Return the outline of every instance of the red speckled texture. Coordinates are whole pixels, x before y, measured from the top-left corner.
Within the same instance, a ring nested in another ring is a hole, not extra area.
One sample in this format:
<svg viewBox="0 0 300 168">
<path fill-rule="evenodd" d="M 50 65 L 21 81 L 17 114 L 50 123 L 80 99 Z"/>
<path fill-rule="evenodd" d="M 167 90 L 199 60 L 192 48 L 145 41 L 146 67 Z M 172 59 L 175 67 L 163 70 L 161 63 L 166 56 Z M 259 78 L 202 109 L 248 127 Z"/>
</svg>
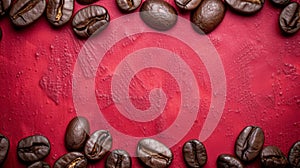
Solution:
<svg viewBox="0 0 300 168">
<path fill-rule="evenodd" d="M 208 153 L 208 161 L 206 167 L 214 167 L 217 156 L 222 153 L 233 153 L 235 139 L 243 128 L 248 125 L 258 125 L 265 131 L 265 145 L 276 145 L 286 154 L 294 142 L 300 139 L 300 32 L 291 37 L 283 37 L 277 24 L 280 9 L 273 7 L 268 0 L 262 11 L 255 15 L 246 17 L 238 15 L 228 10 L 222 24 L 208 36 L 217 50 L 223 63 L 227 82 L 227 88 L 225 109 L 219 124 L 211 136 L 204 143 Z M 0 18 L 0 24 L 3 31 L 3 37 L 0 44 L 0 132 L 10 139 L 11 147 L 4 167 L 26 167 L 17 160 L 16 151 L 17 142 L 22 138 L 34 134 L 42 134 L 49 138 L 52 148 L 50 154 L 45 160 L 52 165 L 58 157 L 67 152 L 64 146 L 64 135 L 67 124 L 76 114 L 72 98 L 72 73 L 76 59 L 84 41 L 79 39 L 73 34 L 70 23 L 59 29 L 51 27 L 44 16 L 31 26 L 18 30 L 14 28 L 7 17 Z M 132 127 L 132 123 L 118 115 L 110 115 L 107 111 L 114 111 L 109 93 L 109 83 L 113 69 L 121 58 L 131 50 L 120 46 L 116 45 L 112 55 L 105 57 L 98 71 L 96 81 L 96 93 L 99 106 L 112 125 L 123 132 L 140 136 L 149 136 L 167 128 L 174 120 L 180 99 L 180 92 L 175 80 L 164 71 L 147 69 L 138 73 L 131 83 L 130 90 L 130 96 L 134 105 L 138 108 L 144 110 L 149 107 L 148 93 L 154 87 L 162 87 L 170 100 L 164 113 L 158 119 L 146 124 L 145 130 L 137 129 L 142 125 L 138 122 L 136 127 Z M 196 76 L 202 94 L 201 111 L 193 127 L 181 141 L 172 148 L 174 158 L 171 168 L 178 168 L 185 167 L 181 152 L 182 147 L 185 141 L 198 137 L 209 106 L 211 93 L 209 77 L 201 62 L 188 54 L 182 54 L 182 56 L 192 68 Z M 102 0 L 95 3 L 104 6 L 109 10 L 112 20 L 122 16 L 113 0 Z M 134 43 L 128 46 L 134 47 L 135 45 L 146 46 L 151 42 L 151 37 L 143 36 L 135 39 Z M 162 39 L 165 48 L 180 46 L 180 43 L 173 40 L 165 45 L 162 37 L 157 37 Z M 102 128 L 95 124 L 91 116 L 86 116 L 91 122 L 91 132 Z M 105 161 L 103 160 L 89 167 L 103 167 Z M 133 158 L 133 167 L 141 167 L 136 158 Z M 77 11 L 85 6 L 76 3 L 75 10 Z M 188 19 L 190 13 L 180 13 L 179 15 Z M 258 161 L 246 167 L 259 167 Z M 123 125 L 119 124 L 120 120 L 125 120 Z M 166 0 L 174 6 L 174 1 Z"/>
</svg>

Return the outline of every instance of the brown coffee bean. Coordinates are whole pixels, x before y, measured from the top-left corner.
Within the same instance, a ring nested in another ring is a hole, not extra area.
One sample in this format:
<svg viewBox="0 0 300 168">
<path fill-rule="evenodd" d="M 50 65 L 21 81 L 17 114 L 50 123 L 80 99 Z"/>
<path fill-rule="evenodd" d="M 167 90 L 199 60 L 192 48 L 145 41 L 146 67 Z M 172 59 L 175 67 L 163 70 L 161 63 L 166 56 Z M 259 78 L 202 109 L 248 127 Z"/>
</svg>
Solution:
<svg viewBox="0 0 300 168">
<path fill-rule="evenodd" d="M 189 167 L 194 168 L 200 168 L 204 166 L 206 164 L 207 160 L 207 154 L 205 146 L 199 141 L 197 140 L 190 140 L 185 143 L 182 150 L 185 162 Z"/>
<path fill-rule="evenodd" d="M 105 168 L 131 168 L 131 158 L 129 154 L 126 151 L 122 150 L 113 150 L 109 156 L 108 157 L 106 161 Z"/>
<path fill-rule="evenodd" d="M 198 7 L 202 1 L 203 0 L 175 0 L 176 6 L 180 8 L 180 9 L 187 10 L 192 10 Z"/>
<path fill-rule="evenodd" d="M 3 165 L 7 157 L 9 151 L 10 145 L 9 139 L 3 135 L 1 133 L 0 136 L 0 168 Z"/>
<path fill-rule="evenodd" d="M 88 163 L 87 160 L 82 153 L 76 152 L 70 152 L 60 157 L 54 164 L 53 168 L 86 168 Z"/>
<path fill-rule="evenodd" d="M 0 0 L 0 16 L 3 16 L 7 11 L 11 5 L 11 0 Z"/>
<path fill-rule="evenodd" d="M 290 164 L 291 168 L 300 168 L 300 141 L 297 141 L 297 142 L 293 144 L 293 145 L 290 149 L 289 151 L 288 160 Z"/>
<path fill-rule="evenodd" d="M 217 168 L 244 168 L 244 166 L 239 159 L 233 156 L 234 155 L 226 154 L 222 154 L 218 156 L 217 161 Z"/>
<path fill-rule="evenodd" d="M 288 164 L 287 158 L 285 156 L 279 148 L 275 146 L 268 146 L 264 148 L 261 153 L 261 163 L 264 168 L 286 168 L 286 167 Z"/>
<path fill-rule="evenodd" d="M 51 168 L 49 164 L 43 161 L 39 161 L 37 162 L 36 162 L 28 166 L 27 168 Z"/>
<path fill-rule="evenodd" d="M 122 12 L 127 13 L 128 13 L 133 11 L 139 7 L 141 3 L 141 0 L 116 0 L 116 3 L 118 7 Z"/>
<path fill-rule="evenodd" d="M 47 8 L 46 12 L 48 21 L 53 25 L 56 26 L 61 26 L 65 24 L 69 21 L 72 16 L 74 8 L 74 0 L 48 0 Z"/>
<path fill-rule="evenodd" d="M 225 2 L 229 7 L 231 9 L 236 12 L 240 14 L 248 15 L 252 15 L 258 12 L 263 8 L 265 0 L 225 0 Z"/>
<path fill-rule="evenodd" d="M 295 33 L 299 31 L 300 29 L 300 4 L 296 2 L 292 2 L 283 9 L 279 17 L 279 24 L 281 31 L 285 34 L 290 35 Z"/>
</svg>

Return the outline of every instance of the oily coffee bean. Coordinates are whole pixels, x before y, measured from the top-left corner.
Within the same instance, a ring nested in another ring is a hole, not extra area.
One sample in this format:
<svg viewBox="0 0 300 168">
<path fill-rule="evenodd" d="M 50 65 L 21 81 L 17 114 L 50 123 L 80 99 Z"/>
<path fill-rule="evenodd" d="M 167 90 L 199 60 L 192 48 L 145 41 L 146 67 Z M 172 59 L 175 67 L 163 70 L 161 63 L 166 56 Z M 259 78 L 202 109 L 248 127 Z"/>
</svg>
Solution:
<svg viewBox="0 0 300 168">
<path fill-rule="evenodd" d="M 49 164 L 43 161 L 39 161 L 37 162 L 36 162 L 28 166 L 27 168 L 51 168 Z"/>
<path fill-rule="evenodd" d="M 8 138 L 1 134 L 0 135 L 0 167 L 2 166 L 5 161 L 7 157 L 10 146 L 10 143 Z"/>
<path fill-rule="evenodd" d="M 87 160 L 82 153 L 76 152 L 70 152 L 60 157 L 54 164 L 53 168 L 86 168 L 88 163 Z"/>
<path fill-rule="evenodd" d="M 227 154 L 222 154 L 218 156 L 217 161 L 217 168 L 242 168 L 244 167 L 240 160 L 237 158 L 231 155 Z"/>
<path fill-rule="evenodd" d="M 25 26 L 30 24 L 37 20 L 39 18 L 40 18 L 44 11 L 46 6 L 46 0 L 18 0 L 12 7 L 9 14 L 10 14 L 10 18 L 14 25 L 19 26 Z"/>
<path fill-rule="evenodd" d="M 266 168 L 285 168 L 288 164 L 287 158 L 285 156 L 279 148 L 275 146 L 268 146 L 264 148 L 261 153 L 261 164 Z"/>
<path fill-rule="evenodd" d="M 117 5 L 118 7 L 122 12 L 127 13 L 131 12 L 139 7 L 141 3 L 141 0 L 116 0 Z"/>
<path fill-rule="evenodd" d="M 192 10 L 198 7 L 199 5 L 202 1 L 203 0 L 175 0 L 176 6 L 180 8 L 180 9 L 187 10 Z"/>
<path fill-rule="evenodd" d="M 184 144 L 182 152 L 183 152 L 184 159 L 187 165 L 192 168 L 200 168 L 204 166 L 206 164 L 207 160 L 207 154 L 205 146 L 199 141 L 197 140 L 192 140 L 188 141 Z"/>
<path fill-rule="evenodd" d="M 50 23 L 55 26 L 61 26 L 68 22 L 72 16 L 74 7 L 74 0 L 49 0 L 47 6 L 47 8 L 46 12 L 47 18 Z"/>
<path fill-rule="evenodd" d="M 43 159 L 49 154 L 50 150 L 50 145 L 49 141 L 46 137 L 39 135 L 33 135 L 35 136 L 31 136 L 21 139 L 23 140 L 20 140 L 17 146 L 17 153 L 19 158 L 24 162 L 33 162 L 38 161 Z"/>
<path fill-rule="evenodd" d="M 93 3 L 98 1 L 100 0 L 77 0 L 78 3 L 84 5 L 92 4 Z"/>
<path fill-rule="evenodd" d="M 283 33 L 288 34 L 293 34 L 300 30 L 300 4 L 296 2 L 292 2 L 283 9 L 279 17 L 279 23 L 280 29 L 281 29 Z"/>
<path fill-rule="evenodd" d="M 0 0 L 0 16 L 3 16 L 6 12 L 10 6 L 11 4 L 11 0 Z"/>
<path fill-rule="evenodd" d="M 291 148 L 288 155 L 288 160 L 290 164 L 291 168 L 300 168 L 300 141 L 297 141 Z"/>
<path fill-rule="evenodd" d="M 126 151 L 122 150 L 113 150 L 109 156 L 108 157 L 106 161 L 105 167 L 108 168 L 131 168 L 131 158 L 129 154 Z"/>
<path fill-rule="evenodd" d="M 94 34 L 103 30 L 108 26 L 110 19 L 109 13 L 108 12 L 104 7 L 95 5 L 93 5 L 82 9 L 77 12 L 73 19 L 72 24 L 74 32 L 80 37 L 85 38 L 87 38 Z"/>
<path fill-rule="evenodd" d="M 233 10 L 238 13 L 247 15 L 251 15 L 256 13 L 262 9 L 264 4 L 264 1 L 266 0 L 225 0 L 225 3 Z"/>
<path fill-rule="evenodd" d="M 235 151 L 236 155 L 240 160 L 248 162 L 254 160 L 259 154 L 263 147 L 264 141 L 264 134 L 262 129 L 258 127 L 252 126 L 246 126 L 248 127 L 244 128 L 242 132 L 241 132 L 236 140 L 235 145 Z"/>
<path fill-rule="evenodd" d="M 277 7 L 284 7 L 291 1 L 289 0 L 270 0 L 273 5 Z"/>
<path fill-rule="evenodd" d="M 173 159 L 173 154 L 170 149 L 160 142 L 153 139 L 147 138 L 143 139 L 138 142 L 137 150 L 136 151 L 138 159 L 145 165 L 152 168 L 164 168 L 168 167 L 171 163 Z"/>
<path fill-rule="evenodd" d="M 226 9 L 224 3 L 220 0 L 203 0 L 203 1 L 197 9 L 191 13 L 191 21 L 193 24 L 193 28 L 198 32 L 202 34 L 204 32 L 205 34 L 209 33 L 215 29 L 222 21 L 225 15 Z"/>
<path fill-rule="evenodd" d="M 177 21 L 177 12 L 174 7 L 165 1 L 161 0 L 147 0 L 145 1 L 144 1 L 140 9 L 140 16 L 143 21 L 149 26 L 157 30 L 164 31 L 171 29 L 176 23 Z"/>
<path fill-rule="evenodd" d="M 112 137 L 108 131 L 104 130 L 98 130 L 92 134 L 88 140 L 85 145 L 84 152 L 86 157 L 90 160 L 99 160 L 103 158 L 110 150 L 112 146 Z"/>
<path fill-rule="evenodd" d="M 88 120 L 85 118 L 80 116 L 72 119 L 69 123 L 66 130 L 65 137 L 65 144 L 67 149 L 71 151 L 78 151 L 82 150 L 85 144 L 85 143 L 89 136 L 90 128 Z"/>
</svg>

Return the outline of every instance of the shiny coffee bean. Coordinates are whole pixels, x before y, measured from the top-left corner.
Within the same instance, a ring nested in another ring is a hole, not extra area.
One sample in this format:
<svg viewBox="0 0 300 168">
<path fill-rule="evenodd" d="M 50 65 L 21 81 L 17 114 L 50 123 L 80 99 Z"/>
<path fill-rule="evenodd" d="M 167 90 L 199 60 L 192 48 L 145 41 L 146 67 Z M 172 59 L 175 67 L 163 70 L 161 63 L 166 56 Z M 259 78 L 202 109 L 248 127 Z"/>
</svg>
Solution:
<svg viewBox="0 0 300 168">
<path fill-rule="evenodd" d="M 270 0 L 270 1 L 274 6 L 279 7 L 284 7 L 291 1 L 289 0 Z"/>
<path fill-rule="evenodd" d="M 23 140 L 20 140 L 17 146 L 17 154 L 20 160 L 21 160 L 24 162 L 29 163 L 41 160 L 45 158 L 50 152 L 50 145 L 49 140 L 45 137 L 41 135 L 33 135 L 35 136 L 31 136 L 21 139 Z"/>
<path fill-rule="evenodd" d="M 73 19 L 72 24 L 74 32 L 80 37 L 84 38 L 88 38 L 92 35 L 102 31 L 103 30 L 108 26 L 110 19 L 109 13 L 108 12 L 104 7 L 95 5 L 93 5 L 82 9 L 77 12 Z"/>
<path fill-rule="evenodd" d="M 157 30 L 164 31 L 171 29 L 176 23 L 177 21 L 177 12 L 174 7 L 165 1 L 161 0 L 147 0 L 145 1 L 144 1 L 140 9 L 140 16 L 143 21 L 150 27 Z"/>
<path fill-rule="evenodd" d="M 85 144 L 85 143 L 89 136 L 90 130 L 90 126 L 88 120 L 85 118 L 80 116 L 72 119 L 69 123 L 66 130 L 65 137 L 65 144 L 67 149 L 71 151 L 78 151 L 82 150 Z"/>
<path fill-rule="evenodd" d="M 192 10 L 198 7 L 202 1 L 203 0 L 175 0 L 175 3 L 178 8 L 185 10 Z"/>
<path fill-rule="evenodd" d="M 252 126 L 246 126 L 248 127 L 244 128 L 242 132 L 241 132 L 236 140 L 235 145 L 235 151 L 236 155 L 240 160 L 248 162 L 248 161 L 252 161 L 258 156 L 262 149 L 264 144 L 264 134 L 262 129 L 258 127 Z"/>
<path fill-rule="evenodd" d="M 300 168 L 300 141 L 296 141 L 298 142 L 294 143 L 292 147 L 290 148 L 288 156 L 288 160 L 290 164 L 291 168 Z"/>
<path fill-rule="evenodd" d="M 203 33 L 207 34 L 213 31 L 222 21 L 225 15 L 226 10 L 225 7 L 224 3 L 220 0 L 203 0 L 203 1 L 197 9 L 191 13 L 191 21 L 193 24 L 193 28 L 198 32 L 202 34 Z"/>
<path fill-rule="evenodd" d="M 190 140 L 185 143 L 182 150 L 184 158 L 185 163 L 190 167 L 193 168 L 200 168 L 204 166 L 206 164 L 207 160 L 207 154 L 205 146 L 199 141 L 197 140 Z"/>
<path fill-rule="evenodd" d="M 18 0 L 12 7 L 9 14 L 10 16 L 10 18 L 13 24 L 17 26 L 26 26 L 32 23 L 41 17 L 44 12 L 46 5 L 46 0 Z"/>
<path fill-rule="evenodd" d="M 0 135 L 0 167 L 2 166 L 5 161 L 7 157 L 10 146 L 10 143 L 8 138 L 1 134 Z"/>
<path fill-rule="evenodd" d="M 49 164 L 43 161 L 39 161 L 37 162 L 36 162 L 28 166 L 27 168 L 51 168 Z"/>
<path fill-rule="evenodd" d="M 133 11 L 139 7 L 141 3 L 141 0 L 116 0 L 117 5 L 120 10 L 125 13 L 128 13 Z"/>
<path fill-rule="evenodd" d="M 9 8 L 11 4 L 11 0 L 0 0 L 0 16 L 3 16 Z"/>
<path fill-rule="evenodd" d="M 99 160 L 103 158 L 110 150 L 112 146 L 112 137 L 108 131 L 104 130 L 98 130 L 92 134 L 88 140 L 85 145 L 84 152 L 86 157 L 90 160 Z"/>
<path fill-rule="evenodd" d="M 225 0 L 225 3 L 234 11 L 241 14 L 250 15 L 254 14 L 261 10 L 263 8 L 265 0 Z"/>
<path fill-rule="evenodd" d="M 292 2 L 283 9 L 279 17 L 279 24 L 280 28 L 284 34 L 293 34 L 299 31 L 300 27 L 300 4 L 296 2 Z"/>
<path fill-rule="evenodd" d="M 47 6 L 47 8 L 46 12 L 47 18 L 50 23 L 55 26 L 61 26 L 68 22 L 72 16 L 74 7 L 74 0 L 49 0 Z"/>
<path fill-rule="evenodd" d="M 87 160 L 82 153 L 76 152 L 70 152 L 60 157 L 54 164 L 53 168 L 86 168 L 88 163 Z"/>
<path fill-rule="evenodd" d="M 217 168 L 242 168 L 244 167 L 240 160 L 237 158 L 231 155 L 227 154 L 222 154 L 218 156 L 217 161 Z"/>
<path fill-rule="evenodd" d="M 86 5 L 94 3 L 100 0 L 77 0 L 78 3 L 84 5 Z"/>
<path fill-rule="evenodd" d="M 164 168 L 168 167 L 171 163 L 173 159 L 173 154 L 170 149 L 160 142 L 153 139 L 147 138 L 146 138 L 139 141 L 136 152 L 137 154 L 138 159 L 145 165 L 152 168 Z"/>
<path fill-rule="evenodd" d="M 285 156 L 279 148 L 275 146 L 268 146 L 264 148 L 261 153 L 261 163 L 264 168 L 285 168 L 288 164 L 287 158 Z"/>
<path fill-rule="evenodd" d="M 113 150 L 109 156 L 108 157 L 106 161 L 105 168 L 131 168 L 131 158 L 129 154 L 126 151 L 122 150 Z"/>
</svg>

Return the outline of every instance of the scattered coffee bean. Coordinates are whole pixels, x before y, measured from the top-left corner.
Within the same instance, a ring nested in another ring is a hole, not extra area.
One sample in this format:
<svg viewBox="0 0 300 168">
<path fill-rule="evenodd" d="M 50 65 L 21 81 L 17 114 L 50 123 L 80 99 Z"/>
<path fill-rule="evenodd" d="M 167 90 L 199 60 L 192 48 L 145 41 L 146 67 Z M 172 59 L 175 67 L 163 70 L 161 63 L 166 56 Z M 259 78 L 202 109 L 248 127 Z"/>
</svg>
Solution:
<svg viewBox="0 0 300 168">
<path fill-rule="evenodd" d="M 88 120 L 85 118 L 80 116 L 72 119 L 69 123 L 66 130 L 65 137 L 65 144 L 67 149 L 71 151 L 78 151 L 82 150 L 85 144 L 85 143 L 89 136 L 90 130 L 90 128 Z"/>
<path fill-rule="evenodd" d="M 293 34 L 300 30 L 300 4 L 296 2 L 292 2 L 283 9 L 279 17 L 279 24 L 280 28 L 284 34 Z"/>
<path fill-rule="evenodd" d="M 3 16 L 9 8 L 11 4 L 11 0 L 0 0 L 0 16 Z"/>
<path fill-rule="evenodd" d="M 21 139 L 23 140 L 20 140 L 17 146 L 17 153 L 19 158 L 24 162 L 29 163 L 41 160 L 45 158 L 50 152 L 50 145 L 49 141 L 46 137 L 39 135 L 33 135 L 35 136 L 31 136 Z"/>
<path fill-rule="evenodd" d="M 51 168 L 49 164 L 43 161 L 39 161 L 37 162 L 36 162 L 28 166 L 27 168 Z"/>
<path fill-rule="evenodd" d="M 231 155 L 227 154 L 222 154 L 218 156 L 217 161 L 217 168 L 242 168 L 244 167 L 240 160 L 237 158 Z"/>
<path fill-rule="evenodd" d="M 98 130 L 92 134 L 88 140 L 85 145 L 84 152 L 86 157 L 90 160 L 99 160 L 103 158 L 110 150 L 112 146 L 112 138 L 109 132 L 105 130 Z"/>
<path fill-rule="evenodd" d="M 181 9 L 186 10 L 192 10 L 198 7 L 202 1 L 203 0 L 175 0 L 176 6 Z"/>
<path fill-rule="evenodd" d="M 100 0 L 77 0 L 78 3 L 84 5 L 86 5 L 94 3 Z"/>
<path fill-rule="evenodd" d="M 197 140 L 192 140 L 188 141 L 184 144 L 182 152 L 183 152 L 184 160 L 187 165 L 192 168 L 200 168 L 204 166 L 206 164 L 207 160 L 207 154 L 205 146 L 199 141 Z"/>
<path fill-rule="evenodd" d="M 165 1 L 161 0 L 147 0 L 145 1 L 144 1 L 140 9 L 140 15 L 142 20 L 149 26 L 157 30 L 164 31 L 171 29 L 176 23 L 177 21 L 177 12 L 174 7 Z"/>
<path fill-rule="evenodd" d="M 256 13 L 262 9 L 264 5 L 264 1 L 266 0 L 225 0 L 225 3 L 234 11 L 238 13 L 247 15 L 251 15 Z"/>
<path fill-rule="evenodd" d="M 300 141 L 297 141 L 291 148 L 288 155 L 288 160 L 290 164 L 291 168 L 300 168 Z"/>
<path fill-rule="evenodd" d="M 8 138 L 1 134 L 0 135 L 0 168 L 3 165 L 7 157 L 10 146 L 10 143 Z"/>
<path fill-rule="evenodd" d="M 258 156 L 262 149 L 264 144 L 264 134 L 262 129 L 258 127 L 252 126 L 246 126 L 248 127 L 244 128 L 242 132 L 241 132 L 236 140 L 235 145 L 235 151 L 236 155 L 240 160 L 248 162 L 248 161 L 252 161 Z"/>
<path fill-rule="evenodd" d="M 120 10 L 125 13 L 128 13 L 133 11 L 139 7 L 141 3 L 141 0 L 116 0 L 117 5 Z"/>
<path fill-rule="evenodd" d="M 72 24 L 74 32 L 80 37 L 85 38 L 87 38 L 94 34 L 98 33 L 105 29 L 108 25 L 110 20 L 110 17 L 108 12 L 104 7 L 95 5 L 93 5 L 82 9 L 77 12 L 73 19 Z"/>
<path fill-rule="evenodd" d="M 164 168 L 168 167 L 171 163 L 173 159 L 173 154 L 170 149 L 160 142 L 153 139 L 147 138 L 146 138 L 139 141 L 136 152 L 137 154 L 138 159 L 145 165 L 149 167 L 156 168 Z"/>
<path fill-rule="evenodd" d="M 54 164 L 53 168 L 86 168 L 88 163 L 87 160 L 82 153 L 76 152 L 70 152 L 60 157 Z"/>
<path fill-rule="evenodd" d="M 289 0 L 270 0 L 273 5 L 277 7 L 284 7 L 291 1 Z"/>
<path fill-rule="evenodd" d="M 131 158 L 129 154 L 126 151 L 122 150 L 113 150 L 109 156 L 108 157 L 106 161 L 105 167 L 108 168 L 131 168 Z"/>
<path fill-rule="evenodd" d="M 74 7 L 74 0 L 49 0 L 47 6 L 47 8 L 46 12 L 47 18 L 50 23 L 55 26 L 61 26 L 68 22 L 72 16 Z"/>
<path fill-rule="evenodd" d="M 268 146 L 264 148 L 261 153 L 261 164 L 266 168 L 285 168 L 288 164 L 287 158 L 285 156 L 279 148 L 275 146 Z"/>
<path fill-rule="evenodd" d="M 30 24 L 37 20 L 39 18 L 40 18 L 44 11 L 46 6 L 46 0 L 18 0 L 12 7 L 9 14 L 10 14 L 10 18 L 14 25 L 19 26 L 25 26 Z"/>
<path fill-rule="evenodd" d="M 198 32 L 202 34 L 203 33 L 207 34 L 214 30 L 222 21 L 225 15 L 226 10 L 225 7 L 224 3 L 220 0 L 203 0 L 203 1 L 197 9 L 191 13 L 191 21 L 193 24 L 193 28 Z"/>
</svg>

